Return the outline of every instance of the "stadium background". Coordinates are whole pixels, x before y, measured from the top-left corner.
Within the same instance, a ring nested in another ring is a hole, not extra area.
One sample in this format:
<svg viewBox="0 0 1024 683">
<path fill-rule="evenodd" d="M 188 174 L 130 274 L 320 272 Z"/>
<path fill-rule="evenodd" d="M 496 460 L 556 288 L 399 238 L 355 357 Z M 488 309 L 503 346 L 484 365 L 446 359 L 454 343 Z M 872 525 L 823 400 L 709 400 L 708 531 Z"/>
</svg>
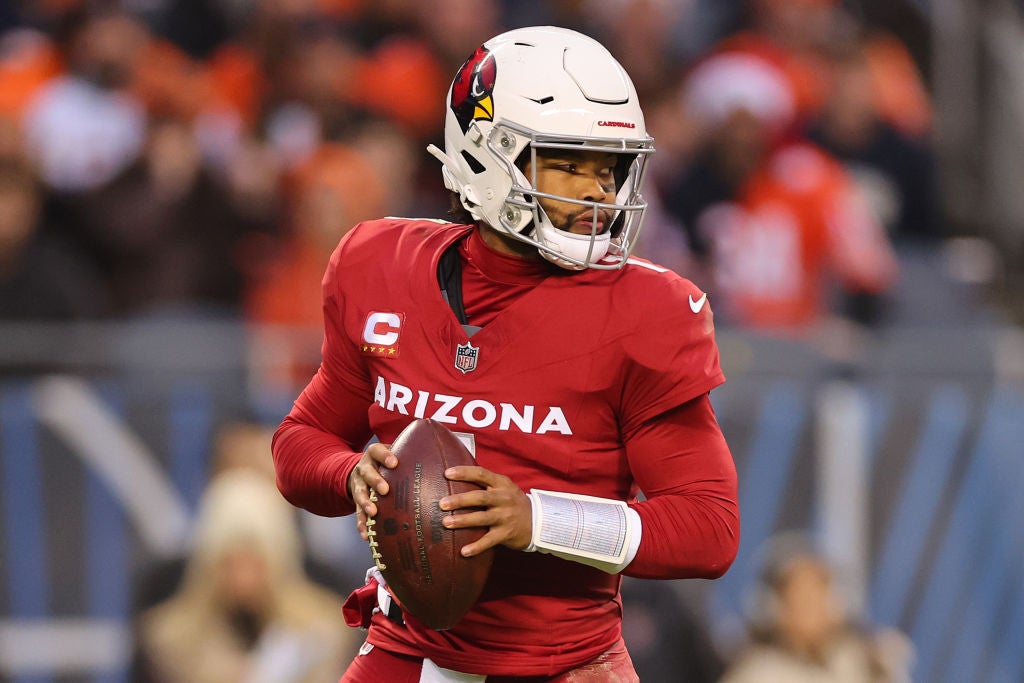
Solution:
<svg viewBox="0 0 1024 683">
<path fill-rule="evenodd" d="M 697 630 L 721 645 L 735 638 L 756 572 L 759 545 L 778 531 L 797 528 L 815 531 L 846 570 L 850 592 L 871 622 L 899 627 L 914 641 L 914 679 L 923 682 L 1024 681 L 1024 504 L 1018 490 L 1024 481 L 1024 299 L 1020 295 L 1024 233 L 1024 127 L 1024 7 L 1012 1 L 923 0 L 901 3 L 854 3 L 866 18 L 901 36 L 919 62 L 933 99 L 943 238 L 930 243 L 900 245 L 902 275 L 886 326 L 863 339 L 855 352 L 838 356 L 819 344 L 725 326 L 719 334 L 728 383 L 712 397 L 739 467 L 744 542 L 734 568 L 720 581 L 626 587 L 651 604 L 693 611 Z M 304 340 L 315 356 L 319 330 L 256 324 L 232 316 L 163 315 L 73 322 L 1 321 L 0 330 L 0 681 L 127 681 L 135 583 L 148 566 L 183 552 L 218 430 L 237 422 L 270 424 L 286 411 L 293 388 L 278 380 L 296 361 L 290 340 Z M 347 520 L 302 519 L 312 553 L 337 570 L 338 590 L 344 591 L 369 557 Z M 627 633 L 638 659 L 667 659 L 663 644 L 627 612 Z M 502 24 L 511 27 L 546 18 L 536 3 L 502 3 Z M 694 3 L 712 18 L 730 3 Z M 7 9 L 8 31 L 20 26 L 24 16 Z M 137 3 L 152 14 L 163 2 Z M 650 620 L 676 618 L 653 609 Z"/>
</svg>

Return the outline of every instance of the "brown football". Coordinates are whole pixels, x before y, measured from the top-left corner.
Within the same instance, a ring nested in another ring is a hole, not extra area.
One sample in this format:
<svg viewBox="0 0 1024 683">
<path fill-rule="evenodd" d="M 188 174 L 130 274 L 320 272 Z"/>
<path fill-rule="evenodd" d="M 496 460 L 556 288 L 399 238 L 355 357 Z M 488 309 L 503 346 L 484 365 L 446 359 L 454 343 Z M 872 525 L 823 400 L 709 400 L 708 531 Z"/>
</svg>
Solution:
<svg viewBox="0 0 1024 683">
<path fill-rule="evenodd" d="M 404 429 L 390 447 L 399 462 L 395 469 L 381 468 L 381 474 L 389 482 L 390 492 L 377 500 L 377 514 L 371 522 L 370 549 L 390 589 L 405 611 L 430 628 L 441 630 L 453 627 L 477 601 L 488 577 L 493 557 L 492 549 L 471 558 L 462 557 L 460 551 L 463 546 L 478 539 L 486 533 L 486 528 L 449 530 L 441 524 L 445 516 L 463 514 L 470 509 L 443 512 L 437 503 L 446 495 L 478 489 L 477 484 L 448 480 L 443 473 L 451 466 L 475 464 L 474 458 L 464 444 L 440 422 L 419 418 Z"/>
</svg>

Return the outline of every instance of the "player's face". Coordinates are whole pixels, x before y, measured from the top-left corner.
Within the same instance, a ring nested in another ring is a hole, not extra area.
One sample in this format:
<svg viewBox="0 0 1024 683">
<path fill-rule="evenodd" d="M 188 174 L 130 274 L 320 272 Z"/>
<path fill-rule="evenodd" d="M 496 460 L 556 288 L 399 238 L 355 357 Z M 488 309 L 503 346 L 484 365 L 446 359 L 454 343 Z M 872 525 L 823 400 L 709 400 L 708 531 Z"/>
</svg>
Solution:
<svg viewBox="0 0 1024 683">
<path fill-rule="evenodd" d="M 613 202 L 616 191 L 614 174 L 617 158 L 614 154 L 592 151 L 546 150 L 537 153 L 536 190 L 581 201 L 608 203 Z M 582 205 L 541 198 L 539 202 L 555 228 L 579 234 L 591 234 L 597 222 L 596 231 L 599 235 L 609 229 L 612 218 L 611 211 L 598 210 L 596 216 L 592 208 Z M 524 169 L 525 176 L 533 181 L 533 163 L 528 162 Z"/>
</svg>

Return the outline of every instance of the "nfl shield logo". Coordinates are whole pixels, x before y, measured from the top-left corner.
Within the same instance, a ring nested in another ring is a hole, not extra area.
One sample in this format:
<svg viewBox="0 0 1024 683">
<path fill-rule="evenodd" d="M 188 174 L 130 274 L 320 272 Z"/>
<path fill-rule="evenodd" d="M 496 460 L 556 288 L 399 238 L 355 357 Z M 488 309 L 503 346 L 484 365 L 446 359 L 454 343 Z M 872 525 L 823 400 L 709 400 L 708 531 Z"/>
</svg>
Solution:
<svg viewBox="0 0 1024 683">
<path fill-rule="evenodd" d="M 464 374 L 472 371 L 476 369 L 479 351 L 479 347 L 474 347 L 470 342 L 464 345 L 458 344 L 455 359 L 454 366 Z"/>
</svg>

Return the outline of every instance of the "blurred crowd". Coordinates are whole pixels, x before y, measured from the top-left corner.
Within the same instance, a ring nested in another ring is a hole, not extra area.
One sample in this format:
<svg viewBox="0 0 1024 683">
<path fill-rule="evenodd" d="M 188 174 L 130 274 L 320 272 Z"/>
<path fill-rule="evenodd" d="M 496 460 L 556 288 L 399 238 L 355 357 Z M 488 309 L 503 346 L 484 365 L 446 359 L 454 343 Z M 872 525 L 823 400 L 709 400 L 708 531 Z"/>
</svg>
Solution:
<svg viewBox="0 0 1024 683">
<path fill-rule="evenodd" d="M 546 22 L 575 28 L 602 40 L 632 73 L 659 149 L 646 192 L 653 206 L 638 253 L 677 269 L 711 292 L 720 324 L 798 333 L 835 316 L 870 325 L 883 320 L 885 296 L 900 276 L 894 243 L 939 237 L 929 136 L 931 109 L 921 70 L 900 38 L 864 21 L 856 4 L 830 0 L 557 0 L 543 4 L 510 0 L 191 0 L 16 0 L 0 14 L 0 317 L 13 320 L 120 319 L 172 314 L 227 316 L 247 321 L 316 327 L 319 323 L 319 279 L 329 253 L 341 235 L 359 220 L 386 215 L 442 217 L 448 206 L 440 175 L 423 147 L 441 140 L 444 93 L 459 64 L 486 38 L 510 27 Z"/>
<path fill-rule="evenodd" d="M 219 429 L 213 444 L 208 483 L 199 502 L 190 547 L 185 555 L 146 565 L 134 578 L 134 644 L 128 679 L 136 683 L 314 683 L 337 680 L 361 643 L 360 633 L 347 627 L 341 617 L 342 594 L 359 579 L 313 558 L 306 547 L 295 510 L 278 493 L 269 451 L 270 428 L 247 422 L 228 422 Z"/>
</svg>

